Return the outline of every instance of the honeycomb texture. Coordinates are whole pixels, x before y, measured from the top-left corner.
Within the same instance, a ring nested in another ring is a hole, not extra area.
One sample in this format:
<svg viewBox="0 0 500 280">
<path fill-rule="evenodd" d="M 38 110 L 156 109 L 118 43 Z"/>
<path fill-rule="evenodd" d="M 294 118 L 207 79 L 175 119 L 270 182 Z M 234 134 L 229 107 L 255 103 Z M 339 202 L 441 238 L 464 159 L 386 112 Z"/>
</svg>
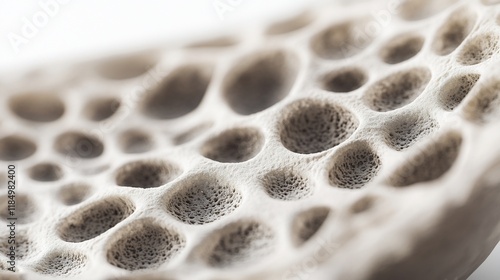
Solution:
<svg viewBox="0 0 500 280">
<path fill-rule="evenodd" d="M 213 248 L 208 248 L 207 263 L 211 266 L 221 268 L 235 266 L 241 266 L 258 260 L 269 254 L 274 248 L 274 235 L 268 227 L 262 224 L 252 221 L 242 220 L 229 225 L 219 231 L 215 240 L 206 240 L 205 244 L 214 244 Z"/>
<path fill-rule="evenodd" d="M 82 242 L 93 238 L 105 232 L 130 215 L 133 211 L 133 206 L 129 205 L 130 203 L 119 198 L 109 198 L 86 206 L 86 207 L 75 212 L 70 216 L 64 219 L 59 227 L 59 234 L 62 239 L 68 242 Z"/>
<path fill-rule="evenodd" d="M 276 170 L 272 171 L 265 175 L 262 179 L 262 183 L 268 195 L 276 199 L 287 200 L 297 200 L 308 196 L 312 193 L 312 189 L 308 181 L 302 176 L 290 170 Z"/>
<path fill-rule="evenodd" d="M 16 190 L 17 244 L 17 272 L 8 271 L 8 228 L 0 228 L 0 279 L 323 279 L 381 280 L 390 279 L 467 279 L 500 240 L 500 132 L 500 2 L 496 0 L 375 0 L 371 1 L 334 1 L 313 5 L 306 11 L 250 27 L 235 34 L 224 32 L 202 40 L 186 40 L 155 48 L 69 64 L 57 63 L 39 69 L 0 74 L 2 88 L 0 118 L 0 163 L 17 165 L 19 186 Z M 7 176 L 0 173 L 0 220 L 8 222 Z"/>
<path fill-rule="evenodd" d="M 125 227 L 114 238 L 117 240 L 112 240 L 106 253 L 108 262 L 117 267 L 131 271 L 155 268 L 159 266 L 172 257 L 184 246 L 184 242 L 183 238 L 173 231 L 165 228 L 149 219 L 144 219 L 133 222 Z"/>
<path fill-rule="evenodd" d="M 198 175 L 178 187 L 179 190 L 169 198 L 167 200 L 167 209 L 172 215 L 181 221 L 190 224 L 203 224 L 212 222 L 224 216 L 229 214 L 238 207 L 242 199 L 241 195 L 235 188 L 207 175 Z"/>
</svg>

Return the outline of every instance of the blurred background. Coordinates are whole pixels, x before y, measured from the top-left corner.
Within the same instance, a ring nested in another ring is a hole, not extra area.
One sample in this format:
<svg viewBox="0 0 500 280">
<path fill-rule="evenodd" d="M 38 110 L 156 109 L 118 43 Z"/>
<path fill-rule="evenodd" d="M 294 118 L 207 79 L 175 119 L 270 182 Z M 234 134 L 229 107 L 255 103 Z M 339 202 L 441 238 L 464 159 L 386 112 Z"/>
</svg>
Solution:
<svg viewBox="0 0 500 280">
<path fill-rule="evenodd" d="M 87 1 L 63 0 L 16 1 L 0 0 L 0 31 L 2 35 L 0 42 L 0 71 L 29 66 L 67 58 L 71 59 L 96 55 L 100 56 L 127 48 L 132 50 L 155 45 L 206 35 L 217 30 L 234 29 L 240 26 L 248 26 L 256 22 L 282 18 L 291 13 L 297 12 L 314 1 L 299 0 L 293 1 L 277 0 L 273 1 L 255 0 L 213 0 L 169 1 L 151 0 L 146 3 L 134 1 L 104 1 L 91 0 Z M 46 20 L 40 13 L 50 9 L 53 13 Z M 53 6 L 46 3 L 57 3 Z M 27 28 L 31 23 L 33 28 Z M 30 39 L 23 32 L 29 34 Z"/>
<path fill-rule="evenodd" d="M 119 0 L 100 1 L 96 0 L 77 1 L 65 0 L 16 1 L 10 0 L 0 0 L 0 73 L 9 72 L 34 67 L 38 65 L 49 65 L 51 61 L 78 60 L 88 57 L 103 56 L 127 49 L 134 50 L 187 39 L 229 29 L 233 30 L 261 22 L 272 22 L 298 12 L 317 1 L 297 0 L 293 1 L 279 0 L 270 1 L 262 0 L 192 0 L 188 1 L 160 0 L 141 1 Z M 474 280 L 500 280 L 500 245 L 497 248 L 483 264 L 469 279 Z"/>
</svg>

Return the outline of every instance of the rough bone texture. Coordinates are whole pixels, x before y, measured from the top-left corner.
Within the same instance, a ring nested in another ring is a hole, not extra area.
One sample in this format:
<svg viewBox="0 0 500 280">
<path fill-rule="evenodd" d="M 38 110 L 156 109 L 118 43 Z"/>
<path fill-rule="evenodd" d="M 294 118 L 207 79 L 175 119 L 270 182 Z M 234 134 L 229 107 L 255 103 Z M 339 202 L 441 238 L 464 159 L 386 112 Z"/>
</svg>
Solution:
<svg viewBox="0 0 500 280">
<path fill-rule="evenodd" d="M 369 280 L 396 279 L 465 279 L 477 268 L 500 239 L 500 71 L 500 5 L 498 0 L 431 0 L 375 1 L 334 1 L 273 24 L 257 24 L 249 30 L 101 59 L 49 66 L 20 73 L 4 73 L 1 77 L 0 162 L 17 164 L 18 273 L 1 272 L 0 279 L 334 279 Z M 7 218 L 6 176 L 1 174 L 0 218 Z M 0 237 L 0 268 L 5 271 L 8 249 Z M 7 236 L 7 228 L 0 227 L 0 236 Z"/>
</svg>

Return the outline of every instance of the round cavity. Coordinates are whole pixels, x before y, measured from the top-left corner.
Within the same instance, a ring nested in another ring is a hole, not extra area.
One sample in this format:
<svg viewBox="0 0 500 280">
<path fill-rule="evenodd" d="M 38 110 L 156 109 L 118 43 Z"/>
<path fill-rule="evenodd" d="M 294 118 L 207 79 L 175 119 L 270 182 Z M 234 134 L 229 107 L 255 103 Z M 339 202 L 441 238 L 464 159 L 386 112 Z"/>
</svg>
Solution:
<svg viewBox="0 0 500 280">
<path fill-rule="evenodd" d="M 330 209 L 326 207 L 315 207 L 301 212 L 294 217 L 292 224 L 292 239 L 295 245 L 298 246 L 302 245 L 312 238 L 321 227 L 330 213 Z"/>
<path fill-rule="evenodd" d="M 440 1 L 428 0 L 405 0 L 400 3 L 399 2 L 398 11 L 403 19 L 410 21 L 414 21 L 419 20 L 430 17 L 439 13 L 446 9 L 450 6 L 457 2 L 457 0 L 444 0 Z"/>
<path fill-rule="evenodd" d="M 484 33 L 475 36 L 466 42 L 464 46 L 461 50 L 458 55 L 457 60 L 460 64 L 467 65 L 475 65 L 483 62 L 489 59 L 499 51 L 500 47 L 499 41 L 500 39 L 498 35 L 491 33 Z"/>
<path fill-rule="evenodd" d="M 224 82 L 223 89 L 223 93 L 230 107 L 237 113 L 244 115 L 248 115 L 259 112 L 270 107 L 285 98 L 295 83 L 299 64 L 296 56 L 282 50 L 270 51 L 257 54 L 253 54 L 239 60 L 229 73 Z"/>
<path fill-rule="evenodd" d="M 433 50 L 439 55 L 447 55 L 453 52 L 456 48 L 462 44 L 462 43 L 472 30 L 477 20 L 477 14 L 472 10 L 467 7 L 465 7 L 455 11 L 445 20 L 443 25 L 438 30 L 432 46 Z"/>
<path fill-rule="evenodd" d="M 110 197 L 105 199 L 89 204 L 77 210 L 62 220 L 58 226 L 58 233 L 60 238 L 65 241 L 74 243 L 81 242 L 92 239 L 102 234 L 115 226 L 133 213 L 135 208 L 131 202 L 121 197 Z"/>
<path fill-rule="evenodd" d="M 431 181 L 437 179 L 447 172 L 452 166 L 458 156 L 462 141 L 461 135 L 456 132 L 448 132 L 419 150 L 419 153 L 411 157 L 395 171 L 393 175 L 389 179 L 390 184 L 397 187 L 406 187 L 418 183 Z"/>
<path fill-rule="evenodd" d="M 154 146 L 154 142 L 152 138 L 149 134 L 144 131 L 137 129 L 129 129 L 120 134 L 119 139 L 119 145 L 122 151 L 126 153 L 142 153 L 150 151 Z"/>
<path fill-rule="evenodd" d="M 155 66 L 157 62 L 157 56 L 150 53 L 135 53 L 137 54 L 122 55 L 109 58 L 99 63 L 97 70 L 98 73 L 105 78 L 113 80 L 122 80 L 137 77 L 145 73 Z"/>
<path fill-rule="evenodd" d="M 0 252 L 7 257 L 10 258 L 11 250 L 11 246 L 15 245 L 15 258 L 18 260 L 23 260 L 29 258 L 33 255 L 38 251 L 36 247 L 35 242 L 29 238 L 27 233 L 23 231 L 17 231 L 15 235 L 15 239 L 9 239 L 7 236 L 0 238 Z M 15 244 L 11 241 L 15 240 Z"/>
<path fill-rule="evenodd" d="M 47 163 L 40 163 L 35 165 L 30 168 L 28 172 L 31 179 L 44 182 L 56 181 L 62 178 L 63 174 L 63 171 L 59 165 L 51 163 L 45 162 Z"/>
<path fill-rule="evenodd" d="M 38 273 L 45 275 L 49 275 L 57 277 L 68 277 L 77 275 L 81 273 L 85 268 L 89 259 L 84 255 L 76 252 L 57 251 L 49 254 L 45 256 L 43 260 L 34 267 L 34 270 Z"/>
<path fill-rule="evenodd" d="M 13 217 L 17 218 L 16 223 L 20 224 L 24 224 L 32 222 L 35 218 L 37 210 L 36 206 L 32 200 L 28 195 L 16 193 L 14 198 L 15 202 L 15 208 L 10 207 L 11 203 L 8 202 L 14 197 L 9 197 L 8 195 L 4 195 L 0 197 L 0 217 L 5 220 Z"/>
<path fill-rule="evenodd" d="M 227 183 L 220 180 L 210 175 L 202 174 L 189 178 L 179 186 L 177 191 L 168 198 L 167 205 L 168 212 L 179 220 L 185 223 L 201 225 L 215 221 L 233 212 L 241 203 L 242 197 L 239 191 Z"/>
<path fill-rule="evenodd" d="M 431 78 L 431 71 L 427 68 L 411 68 L 411 69 L 395 73 L 390 75 L 375 83 L 368 89 L 363 98 L 366 105 L 374 111 L 385 112 L 397 109 L 409 104 L 419 96 L 425 89 Z"/>
<path fill-rule="evenodd" d="M 349 138 L 357 128 L 358 124 L 358 120 L 346 109 L 338 105 L 319 101 L 307 100 L 302 100 L 294 103 L 289 106 L 284 113 L 280 125 L 280 138 L 283 145 L 289 150 L 296 153 L 307 154 L 321 152 L 336 146 Z"/>
<path fill-rule="evenodd" d="M 84 183 L 71 183 L 61 187 L 58 193 L 58 199 L 66 205 L 74 205 L 80 203 L 86 199 L 89 195 L 91 190 L 90 186 Z"/>
<path fill-rule="evenodd" d="M 273 24 L 268 27 L 265 33 L 269 35 L 279 35 L 283 34 L 290 33 L 303 28 L 311 23 L 313 19 L 313 15 L 308 12 L 304 12 L 299 14 L 295 16 L 279 22 Z"/>
<path fill-rule="evenodd" d="M 350 208 L 351 213 L 354 214 L 360 214 L 364 212 L 366 212 L 373 208 L 374 205 L 376 200 L 375 199 L 374 197 L 370 196 L 366 196 L 356 201 Z"/>
<path fill-rule="evenodd" d="M 119 109 L 120 105 L 120 101 L 116 98 L 110 97 L 105 98 L 96 98 L 89 101 L 86 105 L 84 109 L 84 113 L 87 118 L 93 121 L 101 121 L 106 119 L 112 116 Z"/>
<path fill-rule="evenodd" d="M 365 84 L 368 79 L 364 71 L 359 68 L 355 67 L 350 67 L 338 70 L 337 70 L 326 75 L 322 78 L 322 84 L 323 89 L 330 91 L 343 93 L 350 92 L 356 90 Z"/>
<path fill-rule="evenodd" d="M 392 148 L 398 151 L 400 151 L 408 148 L 430 134 L 438 128 L 438 123 L 429 116 L 425 114 L 411 113 L 405 113 L 397 116 L 386 125 L 385 136 L 385 142 Z"/>
<path fill-rule="evenodd" d="M 11 135 L 0 139 L 0 159 L 4 161 L 13 161 L 22 160 L 29 157 L 34 154 L 37 149 L 36 144 L 30 140 L 24 137 L 15 135 Z"/>
<path fill-rule="evenodd" d="M 331 167 L 328 172 L 329 183 L 340 188 L 358 189 L 369 183 L 376 175 L 380 169 L 381 163 L 379 156 L 375 152 L 366 142 L 355 142 L 336 155 L 332 161 Z"/>
<path fill-rule="evenodd" d="M 351 21 L 336 24 L 325 29 L 313 37 L 311 41 L 311 48 L 316 55 L 324 59 L 329 59 L 336 60 L 348 58 L 360 53 L 373 41 L 375 33 L 370 30 L 366 30 L 367 24 L 367 19 L 359 19 Z"/>
<path fill-rule="evenodd" d="M 235 128 L 227 130 L 205 142 L 201 149 L 201 153 L 203 156 L 212 160 L 224 163 L 234 163 L 246 161 L 256 156 L 262 148 L 264 144 L 264 137 L 260 131 L 256 128 L 246 127 L 244 128 Z"/>
<path fill-rule="evenodd" d="M 106 255 L 107 261 L 114 266 L 131 271 L 157 268 L 169 260 L 175 257 L 184 246 L 185 242 L 184 238 L 176 232 L 159 225 L 149 218 L 144 218 L 130 223 L 119 230 L 111 239 L 108 243 Z"/>
<path fill-rule="evenodd" d="M 142 112 L 149 117 L 156 119 L 174 119 L 185 115 L 196 109 L 201 102 L 209 85 L 212 74 L 212 67 L 191 65 L 186 65 L 179 67 L 173 71 L 165 78 L 153 89 L 147 92 L 142 104 Z"/>
<path fill-rule="evenodd" d="M 443 88 L 440 92 L 440 102 L 442 107 L 447 110 L 451 111 L 458 107 L 462 101 L 468 94 L 475 85 L 478 80 L 479 80 L 480 76 L 479 74 L 470 73 L 468 74 L 464 74 L 450 78 L 446 83 Z"/>
<path fill-rule="evenodd" d="M 69 157 L 74 157 L 84 159 L 92 159 L 98 157 L 102 154 L 104 150 L 104 146 L 102 142 L 96 137 L 84 133 L 78 132 L 67 132 L 58 136 L 55 141 L 55 150 L 62 155 Z"/>
<path fill-rule="evenodd" d="M 136 161 L 130 162 L 121 166 L 116 173 L 116 184 L 119 186 L 142 188 L 155 188 L 165 184 L 171 181 L 180 175 L 181 171 L 178 167 L 168 162 L 159 160 L 140 160 Z"/>
<path fill-rule="evenodd" d="M 23 94 L 18 94 L 9 99 L 9 107 L 14 114 L 23 119 L 35 122 L 51 122 L 60 118 L 65 113 L 65 106 L 61 99 L 56 94 L 40 93 L 27 93 Z"/>
<path fill-rule="evenodd" d="M 256 262 L 260 260 L 271 253 L 274 249 L 275 237 L 273 233 L 269 227 L 263 224 L 254 221 L 244 220 L 232 223 L 217 231 L 204 243 L 211 247 L 208 251 L 207 261 L 210 266 L 218 268 L 222 268 L 239 266 L 239 267 Z"/>
<path fill-rule="evenodd" d="M 399 35 L 391 39 L 389 43 L 382 47 L 380 52 L 380 56 L 385 63 L 391 64 L 395 64 L 400 63 L 409 59 L 413 57 L 419 53 L 423 45 L 425 40 L 422 36 L 418 35 L 410 35 L 406 34 L 404 35 Z"/>
<path fill-rule="evenodd" d="M 268 173 L 260 180 L 266 192 L 270 197 L 281 200 L 296 200 L 304 198 L 310 196 L 312 193 L 312 188 L 308 180 L 296 172 L 288 169 L 283 169 L 279 170 L 275 170 Z"/>
<path fill-rule="evenodd" d="M 496 121 L 500 118 L 500 80 L 494 79 L 489 79 L 480 84 L 479 88 L 472 98 L 467 102 L 463 108 L 463 113 L 466 119 L 479 123 L 486 123 Z"/>
</svg>

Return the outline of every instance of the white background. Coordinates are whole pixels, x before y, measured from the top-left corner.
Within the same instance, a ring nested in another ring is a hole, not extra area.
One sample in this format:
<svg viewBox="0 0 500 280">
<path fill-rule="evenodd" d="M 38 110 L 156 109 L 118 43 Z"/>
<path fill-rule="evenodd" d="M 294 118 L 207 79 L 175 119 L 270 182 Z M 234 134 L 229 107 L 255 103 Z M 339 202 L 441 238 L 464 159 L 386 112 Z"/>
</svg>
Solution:
<svg viewBox="0 0 500 280">
<path fill-rule="evenodd" d="M 225 13 L 222 21 L 213 5 L 213 0 L 200 0 L 178 1 L 172 0 L 124 1 L 112 0 L 108 1 L 88 0 L 83 1 L 67 0 L 67 4 L 60 4 L 58 12 L 50 18 L 44 27 L 38 28 L 38 33 L 18 48 L 19 52 L 15 51 L 9 39 L 12 34 L 22 35 L 25 17 L 31 21 L 38 12 L 43 11 L 39 2 L 45 3 L 53 0 L 24 1 L 0 0 L 0 71 L 5 69 L 12 70 L 12 67 L 23 67 L 27 64 L 37 64 L 44 61 L 60 60 L 66 57 L 71 58 L 106 53 L 125 48 L 135 49 L 144 46 L 149 46 L 175 39 L 192 37 L 197 34 L 203 35 L 211 30 L 233 28 L 238 25 L 249 25 L 263 18 L 271 18 L 282 15 L 286 12 L 293 12 L 308 3 L 304 0 L 287 1 L 283 0 L 266 1 L 262 0 L 220 0 L 238 3 L 233 10 Z"/>
<path fill-rule="evenodd" d="M 53 15 L 25 42 L 16 47 L 10 42 L 12 36 L 22 35 L 25 19 L 32 22 L 37 13 L 43 10 L 40 5 L 51 0 L 31 1 L 0 0 L 0 72 L 11 71 L 55 61 L 106 54 L 126 48 L 134 49 L 189 37 L 198 34 L 205 34 L 211 30 L 218 30 L 253 24 L 257 21 L 274 19 L 299 10 L 302 6 L 309 5 L 307 0 L 288 1 L 284 0 L 217 0 L 236 3 L 235 8 L 224 15 L 222 20 L 213 6 L 214 0 L 191 0 L 187 1 L 173 0 L 156 0 L 142 1 L 120 0 L 98 1 L 100 0 L 69 1 L 65 4 L 59 4 Z M 500 245 L 469 279 L 474 280 L 500 280 Z"/>
</svg>

